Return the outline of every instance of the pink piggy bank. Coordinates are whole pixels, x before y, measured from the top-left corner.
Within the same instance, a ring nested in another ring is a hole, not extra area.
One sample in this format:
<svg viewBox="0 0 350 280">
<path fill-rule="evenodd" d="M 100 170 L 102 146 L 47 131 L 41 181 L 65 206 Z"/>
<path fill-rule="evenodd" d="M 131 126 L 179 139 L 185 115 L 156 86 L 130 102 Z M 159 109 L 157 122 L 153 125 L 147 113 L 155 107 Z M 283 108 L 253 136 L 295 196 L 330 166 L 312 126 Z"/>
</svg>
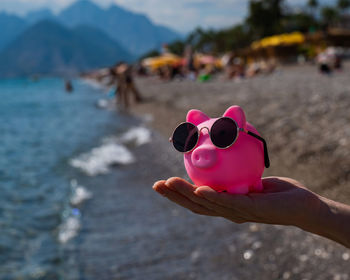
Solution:
<svg viewBox="0 0 350 280">
<path fill-rule="evenodd" d="M 234 194 L 246 194 L 250 192 L 260 192 L 263 188 L 261 178 L 265 167 L 269 167 L 269 161 L 266 142 L 258 133 L 254 127 L 246 121 L 245 113 L 240 106 L 233 106 L 227 109 L 222 118 L 210 118 L 202 112 L 198 110 L 190 110 L 187 115 L 186 122 L 179 125 L 176 129 L 171 139 L 175 148 L 179 151 L 184 153 L 184 162 L 188 175 L 197 186 L 209 186 L 219 192 L 224 191 Z"/>
</svg>

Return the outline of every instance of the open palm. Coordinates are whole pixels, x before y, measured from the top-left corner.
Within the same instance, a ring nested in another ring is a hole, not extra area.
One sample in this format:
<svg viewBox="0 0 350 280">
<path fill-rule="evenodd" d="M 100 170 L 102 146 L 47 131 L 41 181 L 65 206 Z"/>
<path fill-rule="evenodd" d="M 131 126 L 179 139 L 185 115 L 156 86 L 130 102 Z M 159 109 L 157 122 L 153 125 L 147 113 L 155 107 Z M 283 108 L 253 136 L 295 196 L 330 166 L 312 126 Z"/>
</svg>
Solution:
<svg viewBox="0 0 350 280">
<path fill-rule="evenodd" d="M 171 178 L 166 181 L 160 181 L 154 184 L 153 189 L 170 200 L 188 209 L 197 214 L 212 216 L 220 216 L 230 220 L 236 223 L 254 222 L 270 224 L 291 225 L 299 226 L 308 219 L 307 210 L 314 207 L 318 207 L 319 201 L 317 195 L 308 190 L 295 180 L 287 178 L 273 177 L 263 178 L 264 191 L 260 193 L 251 193 L 247 195 L 234 195 L 226 193 L 219 193 L 207 186 L 198 187 L 180 178 Z"/>
</svg>

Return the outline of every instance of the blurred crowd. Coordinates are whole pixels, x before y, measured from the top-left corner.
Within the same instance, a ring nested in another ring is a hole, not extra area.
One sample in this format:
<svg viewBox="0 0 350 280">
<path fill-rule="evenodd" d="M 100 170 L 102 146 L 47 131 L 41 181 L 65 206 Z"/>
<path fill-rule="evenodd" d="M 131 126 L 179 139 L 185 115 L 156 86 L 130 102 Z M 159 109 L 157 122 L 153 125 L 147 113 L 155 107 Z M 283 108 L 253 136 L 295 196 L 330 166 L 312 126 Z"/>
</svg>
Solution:
<svg viewBox="0 0 350 280">
<path fill-rule="evenodd" d="M 338 71 L 342 70 L 342 50 L 334 47 L 329 47 L 323 50 L 319 50 L 319 53 L 316 58 L 316 61 L 318 65 L 320 73 L 325 74 L 332 74 L 333 71 Z"/>
<path fill-rule="evenodd" d="M 263 59 L 258 60 L 246 59 L 232 52 L 223 55 L 219 57 L 209 54 L 197 53 L 193 52 L 191 46 L 187 46 L 182 56 L 175 55 L 165 50 L 161 56 L 155 57 L 147 58 L 137 65 L 137 72 L 139 75 L 148 76 L 153 75 L 158 76 L 160 80 L 169 81 L 175 79 L 185 80 L 185 79 L 194 81 L 205 82 L 209 81 L 218 73 L 224 73 L 224 78 L 228 80 L 235 79 L 249 78 L 261 74 L 271 74 L 276 68 L 276 63 L 273 59 L 267 61 Z"/>
<path fill-rule="evenodd" d="M 225 54 L 219 57 L 209 54 L 198 53 L 193 51 L 191 46 L 187 46 L 182 56 L 176 55 L 168 51 L 166 47 L 163 47 L 163 52 L 160 56 L 146 58 L 133 65 L 124 62 L 120 62 L 109 68 L 102 69 L 84 75 L 85 78 L 92 79 L 105 86 L 112 89 L 112 96 L 114 96 L 117 104 L 124 108 L 128 108 L 131 102 L 143 102 L 142 97 L 134 82 L 134 76 L 145 77 L 156 77 L 161 81 L 182 80 L 186 80 L 202 82 L 207 82 L 219 75 L 221 80 L 231 80 L 238 81 L 242 79 L 248 79 L 260 75 L 269 75 L 275 72 L 280 63 L 276 57 L 260 58 L 239 55 L 233 51 Z M 295 62 L 304 63 L 307 61 L 317 66 L 321 73 L 330 75 L 333 71 L 342 69 L 342 57 L 344 57 L 344 50 L 332 47 L 322 48 L 318 47 L 315 51 L 315 56 L 306 58 L 301 56 L 295 58 Z"/>
</svg>

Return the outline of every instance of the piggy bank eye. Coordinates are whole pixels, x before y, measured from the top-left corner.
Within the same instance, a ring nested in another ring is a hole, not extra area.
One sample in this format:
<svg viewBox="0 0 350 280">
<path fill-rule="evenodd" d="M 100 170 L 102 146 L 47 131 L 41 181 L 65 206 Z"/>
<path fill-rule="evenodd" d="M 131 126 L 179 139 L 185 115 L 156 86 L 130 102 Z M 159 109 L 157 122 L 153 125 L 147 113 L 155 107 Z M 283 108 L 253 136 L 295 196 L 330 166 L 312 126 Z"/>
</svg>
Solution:
<svg viewBox="0 0 350 280">
<path fill-rule="evenodd" d="M 236 124 L 232 119 L 228 118 L 219 118 L 213 125 L 211 129 L 211 134 L 210 136 L 213 143 L 216 147 L 224 149 L 232 145 L 236 140 L 238 133 L 237 125 Z"/>
<path fill-rule="evenodd" d="M 194 124 L 190 123 L 183 123 L 176 128 L 173 134 L 172 140 L 174 146 L 177 151 L 184 153 L 188 152 L 194 149 L 197 144 L 199 135 L 197 127 Z"/>
</svg>

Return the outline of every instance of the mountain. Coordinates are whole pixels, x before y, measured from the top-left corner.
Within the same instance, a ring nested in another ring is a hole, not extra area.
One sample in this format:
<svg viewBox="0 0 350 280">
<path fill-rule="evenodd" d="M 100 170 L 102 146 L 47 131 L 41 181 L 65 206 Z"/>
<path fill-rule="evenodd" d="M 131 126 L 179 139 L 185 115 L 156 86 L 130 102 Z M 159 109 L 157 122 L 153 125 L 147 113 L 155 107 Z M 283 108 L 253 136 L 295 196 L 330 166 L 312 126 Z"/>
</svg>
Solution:
<svg viewBox="0 0 350 280">
<path fill-rule="evenodd" d="M 0 43 L 0 51 L 15 38 L 25 29 L 27 25 L 26 21 L 14 15 L 10 15 L 6 13 L 0 13 L 0 24 L 1 28 Z"/>
<path fill-rule="evenodd" d="M 166 27 L 155 24 L 144 15 L 131 12 L 116 5 L 112 5 L 108 9 L 104 9 L 87 0 L 79 0 L 64 10 L 57 16 L 47 9 L 31 12 L 22 18 L 4 13 L 0 13 L 0 24 L 1 28 L 0 43 L 0 77 L 10 77 L 37 74 L 74 74 L 78 72 L 110 65 L 120 60 L 130 61 L 140 55 L 152 49 L 160 48 L 163 43 L 170 42 L 181 37 L 177 33 Z"/>
<path fill-rule="evenodd" d="M 113 64 L 118 61 L 122 60 L 126 61 L 130 61 L 134 59 L 134 57 L 116 42 L 103 32 L 95 27 L 81 25 L 76 27 L 73 29 L 74 33 L 78 38 L 82 39 L 85 43 L 85 51 L 89 54 L 89 58 L 94 65 L 109 65 Z M 98 53 L 95 51 L 98 50 Z"/>
<path fill-rule="evenodd" d="M 67 26 L 72 27 L 83 24 L 92 26 L 101 25 L 106 21 L 105 15 L 105 11 L 97 5 L 87 0 L 78 0 L 59 13 L 58 17 L 61 22 Z"/>
<path fill-rule="evenodd" d="M 54 20 L 55 15 L 54 15 L 50 9 L 39 9 L 41 10 L 37 10 L 29 12 L 25 17 L 25 19 L 28 23 L 33 24 L 31 23 L 36 23 L 42 20 Z"/>
<path fill-rule="evenodd" d="M 6 77 L 25 76 L 35 74 L 68 75 L 72 75 L 84 71 L 111 65 L 120 60 L 130 60 L 131 56 L 121 46 L 98 29 L 86 26 L 80 26 L 71 30 L 53 21 L 44 20 L 30 27 L 25 31 L 7 47 L 0 54 L 0 77 Z"/>
<path fill-rule="evenodd" d="M 159 49 L 163 43 L 168 43 L 181 37 L 178 33 L 164 26 L 154 24 L 149 18 L 141 14 L 133 13 L 114 4 L 107 9 L 102 8 L 88 0 L 79 0 L 65 9 L 57 16 L 52 13 L 49 9 L 45 9 L 29 12 L 25 17 L 21 18 L 17 16 L 4 13 L 0 13 L 0 24 L 1 28 L 0 45 L 0 51 L 28 27 L 43 20 L 54 20 L 63 24 L 67 27 L 72 28 L 82 25 L 97 28 L 104 32 L 115 41 L 121 44 L 122 47 L 135 56 L 139 56 L 152 49 Z"/>
<path fill-rule="evenodd" d="M 79 25 L 88 25 L 96 27 L 107 33 L 110 37 L 119 42 L 130 52 L 136 55 L 140 55 L 152 49 L 159 48 L 163 43 L 167 43 L 175 40 L 181 37 L 179 34 L 169 28 L 163 26 L 157 25 L 152 22 L 144 15 L 131 12 L 114 4 L 107 9 L 103 9 L 88 0 L 81 0 L 74 3 L 59 14 L 58 19 L 67 26 L 72 27 Z"/>
</svg>

